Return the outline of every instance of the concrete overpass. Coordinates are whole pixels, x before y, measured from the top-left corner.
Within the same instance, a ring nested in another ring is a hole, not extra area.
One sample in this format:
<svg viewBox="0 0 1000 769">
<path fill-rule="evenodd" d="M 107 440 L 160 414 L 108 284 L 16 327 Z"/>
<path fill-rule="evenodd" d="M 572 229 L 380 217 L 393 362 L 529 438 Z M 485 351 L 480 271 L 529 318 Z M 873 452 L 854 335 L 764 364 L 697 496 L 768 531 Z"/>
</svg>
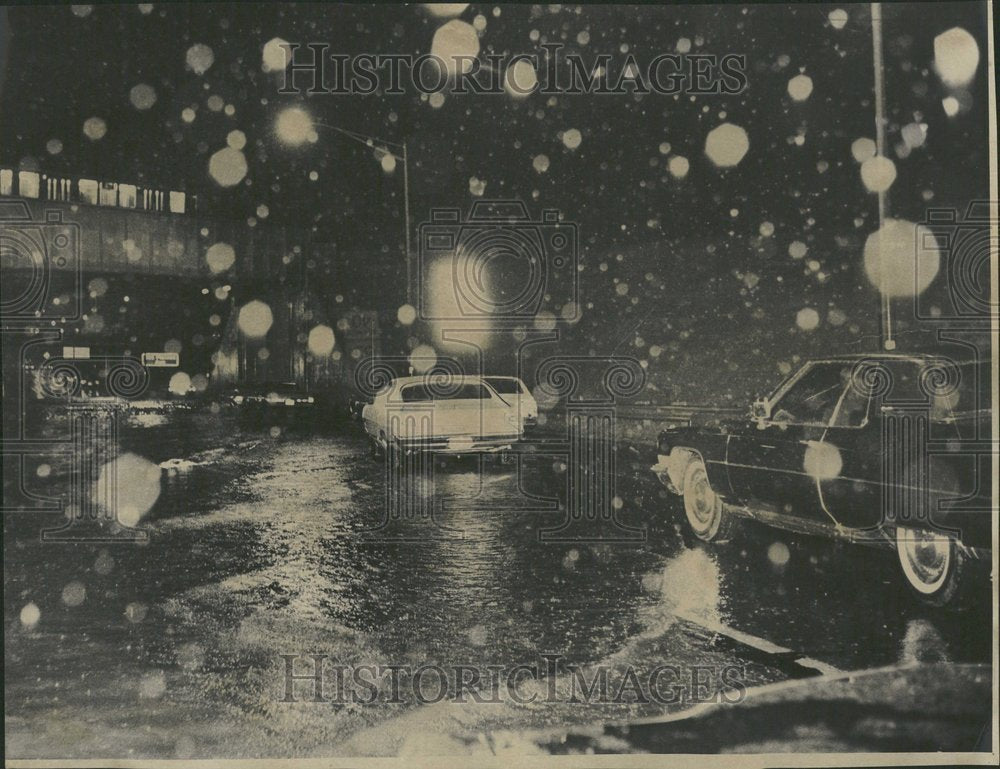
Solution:
<svg viewBox="0 0 1000 769">
<path fill-rule="evenodd" d="M 219 217 L 199 209 L 197 198 L 182 191 L 144 188 L 127 183 L 49 177 L 41 173 L 0 167 L 0 237 L 2 252 L 4 326 L 61 328 L 65 343 L 119 355 L 179 348 L 181 371 L 204 375 L 212 383 L 294 380 L 322 390 L 349 380 L 354 348 L 369 354 L 379 335 L 375 313 L 333 301 L 331 283 L 350 280 L 330 245 L 319 241 L 310 228 Z M 263 339 L 247 339 L 237 328 L 238 309 L 252 298 L 266 303 L 274 320 Z M 309 329 L 322 324 L 338 330 L 335 352 L 319 359 L 307 351 Z"/>
</svg>

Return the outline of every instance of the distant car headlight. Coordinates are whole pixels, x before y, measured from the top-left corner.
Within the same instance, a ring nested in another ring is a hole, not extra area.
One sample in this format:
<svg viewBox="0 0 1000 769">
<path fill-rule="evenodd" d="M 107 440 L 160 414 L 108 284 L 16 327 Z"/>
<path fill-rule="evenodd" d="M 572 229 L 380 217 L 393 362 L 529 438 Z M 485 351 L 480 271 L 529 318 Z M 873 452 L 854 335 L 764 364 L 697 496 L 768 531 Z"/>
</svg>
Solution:
<svg viewBox="0 0 1000 769">
<path fill-rule="evenodd" d="M 309 396 L 306 400 L 306 402 L 311 404 L 315 402 L 315 400 L 313 396 Z"/>
<path fill-rule="evenodd" d="M 284 405 L 289 406 L 294 406 L 296 402 L 294 398 L 284 399 Z"/>
<path fill-rule="evenodd" d="M 240 395 L 238 395 L 233 398 L 234 403 L 238 405 L 242 404 L 244 401 L 244 396 Z"/>
</svg>

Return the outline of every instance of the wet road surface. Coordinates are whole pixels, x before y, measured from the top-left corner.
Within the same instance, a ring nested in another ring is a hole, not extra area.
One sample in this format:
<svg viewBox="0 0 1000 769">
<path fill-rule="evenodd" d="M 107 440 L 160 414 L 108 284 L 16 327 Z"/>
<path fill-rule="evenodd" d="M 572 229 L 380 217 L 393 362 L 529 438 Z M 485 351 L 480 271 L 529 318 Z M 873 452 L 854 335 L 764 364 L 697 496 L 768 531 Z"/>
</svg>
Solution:
<svg viewBox="0 0 1000 769">
<path fill-rule="evenodd" d="M 648 716 L 681 709 L 750 687 L 830 672 L 916 662 L 989 662 L 990 619 L 930 612 L 914 605 L 899 584 L 892 554 L 792 536 L 747 523 L 730 544 L 689 548 L 680 533 L 681 506 L 653 479 L 645 452 L 625 447 L 619 453 L 617 490 L 622 521 L 647 531 L 641 543 L 540 542 L 539 531 L 560 525 L 562 510 L 539 511 L 539 497 L 561 497 L 566 465 L 552 456 L 452 458 L 435 462 L 433 483 L 406 490 L 411 500 L 436 501 L 435 515 L 386 523 L 387 473 L 355 426 L 251 425 L 224 410 L 135 415 L 120 427 L 118 453 L 143 458 L 138 473 L 160 491 L 137 527 L 149 533 L 148 542 L 42 542 L 40 531 L 60 524 L 51 514 L 5 516 L 5 653 L 8 756 L 171 757 L 335 755 L 361 750 L 374 754 L 432 750 L 436 719 L 460 720 L 480 730 L 546 727 Z M 519 697 L 447 707 L 455 692 L 425 703 L 389 696 L 379 681 L 380 702 L 313 701 L 312 681 L 294 682 L 290 703 L 286 668 L 307 674 L 316 653 L 335 665 L 474 666 L 554 665 L 554 674 L 518 683 Z M 26 460 L 25 489 L 57 495 L 69 480 L 67 463 L 56 455 Z M 667 670 L 664 688 L 678 693 L 669 703 L 613 696 L 630 669 L 644 682 L 658 666 Z M 613 694 L 588 702 L 573 701 L 574 669 L 590 681 L 599 670 L 610 671 Z M 428 725 L 421 737 L 400 737 L 380 727 L 402 719 Z"/>
</svg>

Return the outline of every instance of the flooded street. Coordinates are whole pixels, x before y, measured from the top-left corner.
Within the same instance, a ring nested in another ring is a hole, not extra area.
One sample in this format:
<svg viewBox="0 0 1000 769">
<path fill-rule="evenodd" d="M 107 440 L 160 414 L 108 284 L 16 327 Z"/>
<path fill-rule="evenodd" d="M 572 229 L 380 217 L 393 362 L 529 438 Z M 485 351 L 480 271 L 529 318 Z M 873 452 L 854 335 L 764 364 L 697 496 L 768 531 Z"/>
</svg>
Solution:
<svg viewBox="0 0 1000 769">
<path fill-rule="evenodd" d="M 439 718 L 474 733 L 610 721 L 677 711 L 725 696 L 738 698 L 744 688 L 827 673 L 917 662 L 989 662 L 989 623 L 917 608 L 894 575 L 892 554 L 786 535 L 749 524 L 729 544 L 689 548 L 678 533 L 682 512 L 649 472 L 648 449 L 620 446 L 618 487 L 623 521 L 647 532 L 640 544 L 540 542 L 539 531 L 560 525 L 561 510 L 542 513 L 524 500 L 560 496 L 566 466 L 544 452 L 438 459 L 433 468 L 434 515 L 387 521 L 386 472 L 355 425 L 251 425 L 229 412 L 189 411 L 133 415 L 120 426 L 119 455 L 134 454 L 159 467 L 160 494 L 137 528 L 149 533 L 148 542 L 44 542 L 40 532 L 59 523 L 47 514 L 5 516 L 7 745 L 21 756 L 103 756 L 120 744 L 137 757 L 392 754 L 421 751 L 421 732 L 433 747 Z M 441 680 L 425 675 L 426 698 L 416 700 L 408 682 L 394 697 L 387 679 L 366 675 L 360 702 L 337 692 L 331 672 L 320 695 L 305 676 L 316 669 L 313 654 L 330 667 L 392 666 L 448 672 Z M 518 695 L 480 702 L 469 693 L 491 690 L 484 677 L 455 694 L 463 664 L 478 671 L 535 665 L 542 674 L 517 681 Z M 621 688 L 614 672 L 635 671 L 642 682 L 659 666 L 667 701 L 650 701 Z M 39 494 L 65 483 L 67 470 L 54 455 L 43 474 L 28 466 L 25 488 Z M 611 694 L 590 702 L 573 701 L 576 670 L 589 683 L 598 670 L 610 671 Z M 425 730 L 392 730 L 392 722 L 426 717 Z"/>
<path fill-rule="evenodd" d="M 756 766 L 999 763 L 998 532 L 996 90 L 992 4 L 971 0 L 946 3 L 0 3 L 0 462 L 3 479 L 4 756 L 10 769 L 73 765 L 147 767 L 284 762 L 327 769 L 489 767 L 731 766 L 733 754 Z"/>
</svg>

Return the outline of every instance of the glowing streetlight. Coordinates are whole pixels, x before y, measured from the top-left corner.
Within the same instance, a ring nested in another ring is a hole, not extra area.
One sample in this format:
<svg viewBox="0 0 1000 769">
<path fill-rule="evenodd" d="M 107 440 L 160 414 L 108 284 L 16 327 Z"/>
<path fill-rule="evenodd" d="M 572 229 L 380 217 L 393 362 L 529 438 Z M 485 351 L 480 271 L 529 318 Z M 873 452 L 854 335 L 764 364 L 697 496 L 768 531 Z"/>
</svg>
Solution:
<svg viewBox="0 0 1000 769">
<path fill-rule="evenodd" d="M 403 170 L 404 221 L 405 237 L 405 255 L 407 279 L 407 303 L 411 300 L 412 269 L 410 251 L 410 209 L 407 149 L 405 143 L 395 143 L 333 125 L 315 121 L 304 108 L 296 106 L 286 108 L 279 112 L 275 121 L 274 131 L 279 141 L 288 146 L 297 147 L 307 142 L 312 143 L 318 142 L 317 127 L 331 130 L 365 146 L 370 149 L 380 144 L 377 154 L 384 172 L 390 174 L 395 171 L 397 161 L 401 162 Z"/>
<path fill-rule="evenodd" d="M 275 123 L 275 132 L 279 140 L 283 143 L 290 146 L 299 146 L 307 142 L 317 142 L 317 136 L 312 118 L 305 110 L 299 107 L 289 107 L 279 113 Z"/>
</svg>

